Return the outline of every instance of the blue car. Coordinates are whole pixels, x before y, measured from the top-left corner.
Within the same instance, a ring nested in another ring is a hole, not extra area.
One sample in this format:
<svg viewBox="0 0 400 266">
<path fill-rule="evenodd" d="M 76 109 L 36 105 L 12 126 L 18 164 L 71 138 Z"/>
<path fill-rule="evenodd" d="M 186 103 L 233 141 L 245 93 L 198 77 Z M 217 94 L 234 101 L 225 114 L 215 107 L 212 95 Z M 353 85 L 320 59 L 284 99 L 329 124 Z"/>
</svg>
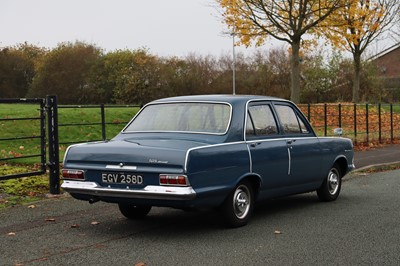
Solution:
<svg viewBox="0 0 400 266">
<path fill-rule="evenodd" d="M 354 168 L 353 159 L 353 145 L 351 140 L 339 137 L 317 137 L 310 124 L 298 108 L 291 102 L 283 99 L 261 96 L 217 95 L 175 97 L 157 100 L 145 105 L 118 135 L 109 141 L 72 145 L 67 149 L 64 160 L 62 173 L 64 181 L 61 187 L 75 198 L 93 203 L 99 201 L 117 203 L 122 214 L 129 219 L 136 219 L 145 217 L 153 206 L 170 207 L 183 209 L 210 208 L 219 208 L 227 225 L 231 227 L 238 227 L 247 224 L 257 200 L 315 191 L 322 201 L 335 201 L 339 195 L 342 183 L 342 177 Z"/>
</svg>

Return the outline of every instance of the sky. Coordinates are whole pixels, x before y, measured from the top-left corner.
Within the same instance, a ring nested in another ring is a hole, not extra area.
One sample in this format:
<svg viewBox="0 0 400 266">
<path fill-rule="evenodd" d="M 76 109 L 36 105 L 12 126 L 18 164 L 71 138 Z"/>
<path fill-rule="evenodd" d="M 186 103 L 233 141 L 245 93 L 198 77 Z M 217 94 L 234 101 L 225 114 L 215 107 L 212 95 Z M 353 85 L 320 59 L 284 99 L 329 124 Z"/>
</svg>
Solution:
<svg viewBox="0 0 400 266">
<path fill-rule="evenodd" d="M 221 22 L 222 18 L 216 7 L 216 2 L 211 0 L 58 0 L 0 0 L 0 47 L 12 46 L 16 44 L 26 42 L 43 47 L 52 48 L 56 47 L 58 43 L 65 42 L 83 41 L 97 46 L 106 50 L 148 48 L 150 52 L 162 56 L 185 56 L 190 53 L 218 55 L 232 51 L 232 37 L 223 33 L 227 31 L 227 27 Z"/>
<path fill-rule="evenodd" d="M 225 33 L 229 30 L 222 22 L 222 18 L 217 9 L 215 0 L 0 0 L 0 48 L 14 45 L 25 42 L 42 47 L 53 48 L 62 42 L 70 42 L 81 41 L 92 44 L 107 51 L 112 51 L 118 49 L 131 49 L 148 48 L 150 53 L 162 56 L 176 56 L 183 57 L 193 53 L 204 55 L 218 55 L 232 53 L 232 38 Z M 284 42 L 270 41 L 266 45 L 258 49 L 267 49 L 271 47 L 282 47 Z M 235 51 L 247 54 L 252 53 L 256 48 L 235 47 Z M 373 49 L 378 51 L 388 45 L 376 45 Z"/>
</svg>

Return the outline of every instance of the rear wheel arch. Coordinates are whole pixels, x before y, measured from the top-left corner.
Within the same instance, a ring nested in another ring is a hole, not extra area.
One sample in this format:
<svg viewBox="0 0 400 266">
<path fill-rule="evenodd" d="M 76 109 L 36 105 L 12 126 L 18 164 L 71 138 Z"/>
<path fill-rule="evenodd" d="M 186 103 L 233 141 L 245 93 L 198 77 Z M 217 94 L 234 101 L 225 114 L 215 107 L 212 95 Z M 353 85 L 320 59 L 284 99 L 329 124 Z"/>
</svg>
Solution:
<svg viewBox="0 0 400 266">
<path fill-rule="evenodd" d="M 237 184 L 246 180 L 247 181 L 251 183 L 253 190 L 254 194 L 254 198 L 256 199 L 258 195 L 261 185 L 262 181 L 261 177 L 259 175 L 252 173 L 254 174 L 249 174 L 242 177 L 237 183 Z"/>
<path fill-rule="evenodd" d="M 348 172 L 348 164 L 347 160 L 343 157 L 339 157 L 341 158 L 337 158 L 333 165 L 337 165 L 340 169 L 339 170 L 341 171 L 342 175 L 343 176 L 347 174 Z"/>
<path fill-rule="evenodd" d="M 251 184 L 253 188 L 254 196 L 255 199 L 257 199 L 258 193 L 260 191 L 261 183 L 261 177 L 253 174 L 254 175 L 250 175 L 246 176 L 247 177 L 241 180 L 248 180 Z"/>
</svg>

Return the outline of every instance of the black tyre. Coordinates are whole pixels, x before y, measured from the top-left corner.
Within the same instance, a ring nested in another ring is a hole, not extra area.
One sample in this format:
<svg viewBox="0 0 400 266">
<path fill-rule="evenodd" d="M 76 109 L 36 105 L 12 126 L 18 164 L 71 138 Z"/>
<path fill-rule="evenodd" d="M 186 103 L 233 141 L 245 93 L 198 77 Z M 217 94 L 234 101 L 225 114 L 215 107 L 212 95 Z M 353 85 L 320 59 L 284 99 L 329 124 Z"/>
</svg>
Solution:
<svg viewBox="0 0 400 266">
<path fill-rule="evenodd" d="M 249 181 L 241 181 L 229 195 L 222 205 L 222 212 L 227 226 L 232 227 L 238 227 L 246 225 L 252 213 L 254 205 L 254 198 L 253 187 Z"/>
<path fill-rule="evenodd" d="M 150 211 L 152 207 L 153 206 L 139 206 L 124 204 L 119 204 L 118 203 L 120 212 L 127 218 L 130 219 L 137 219 L 144 218 Z"/>
<path fill-rule="evenodd" d="M 333 201 L 337 199 L 340 193 L 342 181 L 342 176 L 341 171 L 339 165 L 335 164 L 330 170 L 328 174 L 320 188 L 317 190 L 317 194 L 320 200 L 323 201 Z"/>
</svg>

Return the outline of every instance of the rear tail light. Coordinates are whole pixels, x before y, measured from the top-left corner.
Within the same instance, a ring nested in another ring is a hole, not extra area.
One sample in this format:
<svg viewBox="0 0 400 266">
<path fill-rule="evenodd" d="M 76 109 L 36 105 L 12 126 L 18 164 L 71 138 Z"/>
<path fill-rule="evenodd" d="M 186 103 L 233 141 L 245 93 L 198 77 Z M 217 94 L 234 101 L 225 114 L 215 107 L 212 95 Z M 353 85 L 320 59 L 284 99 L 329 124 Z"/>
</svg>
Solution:
<svg viewBox="0 0 400 266">
<path fill-rule="evenodd" d="M 160 184 L 160 185 L 164 185 L 181 186 L 188 186 L 190 185 L 188 180 L 186 176 L 184 175 L 172 175 L 162 174 L 159 176 Z"/>
<path fill-rule="evenodd" d="M 82 170 L 73 170 L 63 169 L 62 172 L 62 177 L 65 179 L 74 179 L 83 180 L 85 179 L 84 175 L 84 171 Z"/>
</svg>

